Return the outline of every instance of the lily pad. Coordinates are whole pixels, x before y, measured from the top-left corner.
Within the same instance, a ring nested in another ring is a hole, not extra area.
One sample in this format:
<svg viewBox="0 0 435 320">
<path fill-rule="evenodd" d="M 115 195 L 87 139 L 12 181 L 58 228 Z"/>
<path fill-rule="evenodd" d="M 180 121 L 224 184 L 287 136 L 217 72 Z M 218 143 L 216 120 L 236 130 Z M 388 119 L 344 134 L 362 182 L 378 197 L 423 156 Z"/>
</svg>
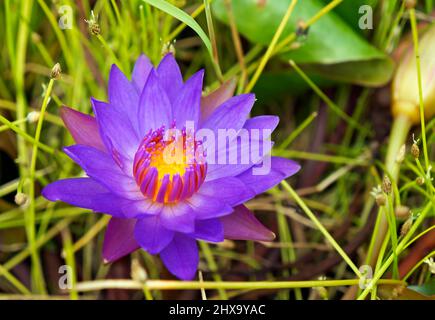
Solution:
<svg viewBox="0 0 435 320">
<path fill-rule="evenodd" d="M 373 86 L 383 85 L 390 80 L 394 67 L 392 60 L 382 52 L 373 46 L 344 21 L 336 12 L 329 12 L 310 27 L 307 36 L 302 39 L 298 39 L 299 45 L 295 48 L 290 44 L 288 51 L 279 55 L 280 59 L 287 60 L 292 59 L 299 64 L 310 64 L 310 68 L 322 75 L 333 79 L 351 83 Z M 268 46 L 276 31 L 289 5 L 291 0 L 270 1 L 244 0 L 232 1 L 233 12 L 239 32 L 245 37 L 252 42 Z M 307 21 L 322 9 L 324 5 L 320 0 L 298 1 L 281 38 L 285 37 L 296 31 L 298 22 Z M 228 23 L 227 9 L 223 0 L 215 0 L 213 4 L 213 11 L 216 17 L 224 23 Z"/>
</svg>

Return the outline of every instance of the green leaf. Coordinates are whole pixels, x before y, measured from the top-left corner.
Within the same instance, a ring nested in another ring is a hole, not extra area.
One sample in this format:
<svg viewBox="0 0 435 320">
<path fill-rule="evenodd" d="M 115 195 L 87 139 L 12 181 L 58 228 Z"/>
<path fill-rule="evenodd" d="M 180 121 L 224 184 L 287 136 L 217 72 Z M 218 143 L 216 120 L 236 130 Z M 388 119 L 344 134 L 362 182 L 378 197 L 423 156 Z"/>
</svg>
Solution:
<svg viewBox="0 0 435 320">
<path fill-rule="evenodd" d="M 425 295 L 434 297 L 435 295 L 435 278 L 433 278 L 424 284 L 417 286 L 409 286 L 409 288 L 418 292 Z"/>
<path fill-rule="evenodd" d="M 284 60 L 292 59 L 299 64 L 310 64 L 312 69 L 323 76 L 342 81 L 371 86 L 383 85 L 391 78 L 394 67 L 393 63 L 389 57 L 371 45 L 348 25 L 335 12 L 329 12 L 310 27 L 306 40 L 298 39 L 300 46 L 295 49 L 289 47 L 287 52 L 280 54 L 280 58 Z M 268 46 L 291 0 L 267 1 L 261 6 L 257 0 L 239 0 L 232 2 L 233 11 L 239 32 L 252 42 Z M 322 9 L 323 5 L 320 0 L 305 0 L 299 1 L 283 33 L 283 38 L 295 32 L 299 21 L 307 21 Z M 225 23 L 228 23 L 227 10 L 223 0 L 214 0 L 213 11 L 217 18 Z"/>
<path fill-rule="evenodd" d="M 176 7 L 168 2 L 164 0 L 141 0 L 161 10 L 175 18 L 184 23 L 194 30 L 202 40 L 204 44 L 209 52 L 210 56 L 213 56 L 211 43 L 207 35 L 203 30 L 199 24 L 189 15 L 182 10 Z"/>
<path fill-rule="evenodd" d="M 364 15 L 358 11 L 363 6 L 368 6 L 372 7 L 373 11 L 375 10 L 379 0 L 354 0 L 350 1 L 344 1 L 338 6 L 333 11 L 342 18 L 347 24 L 353 28 L 353 30 L 361 34 L 366 30 L 360 29 L 359 24 L 360 18 Z M 323 5 L 327 5 L 331 0 L 321 0 Z"/>
</svg>

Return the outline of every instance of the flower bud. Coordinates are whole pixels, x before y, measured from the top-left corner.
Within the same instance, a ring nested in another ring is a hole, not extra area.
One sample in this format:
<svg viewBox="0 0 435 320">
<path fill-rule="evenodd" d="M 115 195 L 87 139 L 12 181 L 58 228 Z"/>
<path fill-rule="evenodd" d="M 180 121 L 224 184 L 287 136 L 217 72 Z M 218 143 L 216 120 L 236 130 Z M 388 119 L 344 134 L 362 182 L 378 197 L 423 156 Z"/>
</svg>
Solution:
<svg viewBox="0 0 435 320">
<path fill-rule="evenodd" d="M 401 205 L 402 206 L 397 206 L 395 209 L 395 214 L 398 219 L 406 219 L 408 218 L 410 214 L 410 211 L 409 207 Z"/>
<path fill-rule="evenodd" d="M 411 228 L 413 224 L 413 220 L 410 216 L 402 226 L 401 229 L 401 235 L 402 237 L 406 235 L 409 231 Z"/>
<path fill-rule="evenodd" d="M 381 193 L 377 195 L 376 194 L 375 200 L 378 206 L 384 206 L 386 204 L 387 200 L 385 194 Z"/>
<path fill-rule="evenodd" d="M 62 72 L 61 67 L 59 63 L 56 63 L 53 68 L 52 67 L 51 73 L 50 75 L 52 79 L 59 79 L 61 72 Z"/>
<path fill-rule="evenodd" d="M 386 174 L 383 179 L 382 186 L 382 191 L 386 193 L 386 194 L 390 194 L 392 191 L 392 183 L 388 176 Z"/>
<path fill-rule="evenodd" d="M 17 205 L 21 206 L 26 204 L 28 200 L 28 196 L 26 194 L 19 192 L 15 195 L 15 196 L 14 200 Z"/>
<path fill-rule="evenodd" d="M 411 148 L 411 153 L 413 157 L 417 159 L 420 155 L 420 151 L 418 145 L 415 143 L 414 143 Z"/>
<path fill-rule="evenodd" d="M 26 116 L 28 122 L 31 123 L 35 123 L 39 120 L 40 116 L 40 112 L 38 111 L 31 111 L 27 116 L 27 118 Z"/>
<path fill-rule="evenodd" d="M 415 7 L 416 5 L 417 0 L 405 0 L 405 5 L 406 9 L 411 9 Z"/>
<path fill-rule="evenodd" d="M 425 181 L 424 177 L 417 177 L 416 180 L 417 185 L 421 186 L 422 185 L 426 182 Z"/>
<path fill-rule="evenodd" d="M 393 82 L 392 89 L 392 112 L 395 117 L 400 116 L 406 116 L 414 125 L 420 121 L 420 103 L 418 81 L 417 73 L 416 54 L 411 46 L 404 55 L 398 66 Z M 421 77 L 423 96 L 423 100 L 425 117 L 429 118 L 435 114 L 435 23 L 427 29 L 419 41 L 419 48 L 421 72 Z"/>
</svg>

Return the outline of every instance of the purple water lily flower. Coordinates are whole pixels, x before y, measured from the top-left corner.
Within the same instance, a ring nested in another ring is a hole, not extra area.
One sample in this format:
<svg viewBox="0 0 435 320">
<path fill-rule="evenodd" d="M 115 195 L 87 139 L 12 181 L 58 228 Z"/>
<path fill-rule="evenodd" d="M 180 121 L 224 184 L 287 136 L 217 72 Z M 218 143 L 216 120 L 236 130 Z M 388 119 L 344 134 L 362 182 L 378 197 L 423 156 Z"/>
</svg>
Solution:
<svg viewBox="0 0 435 320">
<path fill-rule="evenodd" d="M 155 69 L 145 55 L 140 56 L 135 65 L 130 82 L 115 64 L 111 68 L 108 87 L 109 103 L 91 99 L 95 117 L 83 114 L 67 107 L 61 109 L 62 118 L 77 144 L 64 148 L 65 152 L 86 171 L 87 177 L 60 180 L 46 186 L 41 194 L 51 201 L 61 200 L 72 205 L 111 215 L 103 246 L 103 257 L 109 263 L 141 248 L 152 254 L 158 254 L 169 271 L 180 279 L 193 279 L 198 266 L 199 257 L 196 239 L 219 243 L 225 239 L 269 241 L 274 240 L 274 234 L 260 223 L 243 203 L 274 186 L 300 169 L 299 165 L 287 159 L 271 157 L 269 173 L 261 175 L 253 174 L 253 169 L 259 167 L 269 152 L 260 153 L 260 159 L 242 163 L 209 163 L 202 141 L 186 129 L 185 124 L 190 121 L 195 125 L 195 129 L 206 129 L 216 133 L 220 129 L 232 129 L 239 133 L 242 129 L 274 130 L 280 120 L 274 116 L 261 116 L 247 119 L 255 99 L 251 93 L 232 97 L 235 83 L 228 82 L 207 97 L 201 97 L 204 71 L 200 71 L 184 82 L 179 68 L 172 54 L 167 54 Z M 176 163 L 166 163 L 163 151 L 179 142 L 186 152 L 187 143 L 200 159 L 183 152 Z M 250 137 L 247 141 L 237 144 L 236 151 L 246 152 L 255 139 L 262 145 L 264 139 Z M 229 153 L 238 137 L 234 138 L 220 152 Z M 167 129 L 179 129 L 179 135 L 166 135 Z"/>
</svg>

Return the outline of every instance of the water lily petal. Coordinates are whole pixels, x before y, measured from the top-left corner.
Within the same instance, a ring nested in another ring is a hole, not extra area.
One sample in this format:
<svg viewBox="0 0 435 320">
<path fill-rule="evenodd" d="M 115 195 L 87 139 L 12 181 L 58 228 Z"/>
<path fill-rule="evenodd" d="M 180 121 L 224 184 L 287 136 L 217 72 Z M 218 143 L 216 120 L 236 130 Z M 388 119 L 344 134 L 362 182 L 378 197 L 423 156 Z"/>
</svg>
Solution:
<svg viewBox="0 0 435 320">
<path fill-rule="evenodd" d="M 226 203 L 221 201 L 217 198 L 211 196 L 207 196 L 199 193 L 195 193 L 194 195 L 185 201 L 190 207 L 193 211 L 196 219 L 201 220 L 219 217 L 226 215 L 232 212 L 232 207 Z"/>
<path fill-rule="evenodd" d="M 93 107 L 99 126 L 101 136 L 108 150 L 112 152 L 114 148 L 118 153 L 132 161 L 135 153 L 139 145 L 140 140 L 136 132 L 127 115 L 122 113 L 115 107 L 109 104 L 93 99 L 91 99 Z"/>
<path fill-rule="evenodd" d="M 275 234 L 264 226 L 259 222 L 251 211 L 243 205 L 240 205 L 235 208 L 233 213 L 229 215 L 225 216 L 220 219 L 223 224 L 224 231 L 224 235 L 225 239 L 240 240 L 273 241 L 275 238 Z"/>
<path fill-rule="evenodd" d="M 152 69 L 141 95 L 139 102 L 138 119 L 139 117 L 139 126 L 140 132 L 144 134 L 150 130 L 160 128 L 163 124 L 167 128 L 171 125 L 173 118 L 172 105 L 165 91 L 161 86 L 160 81 L 155 71 Z"/>
<path fill-rule="evenodd" d="M 203 183 L 203 184 L 197 192 L 199 194 L 217 199 L 221 202 L 230 205 L 232 207 L 245 202 L 253 198 L 256 194 L 246 185 L 238 179 L 234 177 L 226 177 L 211 181 L 207 181 Z"/>
<path fill-rule="evenodd" d="M 70 178 L 56 181 L 46 186 L 42 191 L 42 195 L 47 199 L 51 201 L 62 201 L 75 206 L 112 215 L 116 217 L 123 217 L 122 204 L 123 198 L 120 197 L 114 194 L 108 189 L 91 178 Z"/>
<path fill-rule="evenodd" d="M 132 200 L 139 200 L 144 198 L 135 181 L 132 177 L 125 174 L 114 161 L 111 156 L 91 147 L 80 145 L 74 145 L 69 147 L 64 148 L 65 153 L 73 159 L 78 164 L 79 164 L 88 175 L 106 187 L 114 193 L 122 197 Z"/>
<path fill-rule="evenodd" d="M 135 87 L 114 63 L 111 68 L 109 77 L 108 86 L 108 95 L 110 104 L 121 114 L 122 114 L 124 118 L 128 118 L 136 132 L 138 132 L 138 119 L 136 118 L 138 106 L 139 98 L 139 94 Z"/>
<path fill-rule="evenodd" d="M 229 80 L 224 83 L 217 89 L 211 93 L 201 99 L 201 110 L 200 123 L 202 123 L 222 104 L 233 96 L 236 86 L 236 82 L 235 78 Z"/>
<path fill-rule="evenodd" d="M 185 233 L 191 233 L 194 231 L 195 217 L 195 212 L 190 206 L 183 202 L 177 203 L 164 205 L 160 214 L 162 224 L 166 228 L 175 231 Z"/>
<path fill-rule="evenodd" d="M 93 147 L 102 151 L 105 152 L 106 148 L 100 136 L 97 122 L 95 118 L 77 111 L 69 107 L 63 106 L 60 110 L 60 115 L 65 125 L 68 129 L 77 144 L 81 144 Z"/>
<path fill-rule="evenodd" d="M 163 58 L 157 68 L 157 72 L 160 84 L 163 89 L 169 98 L 171 102 L 175 100 L 179 93 L 183 85 L 183 80 L 181 72 L 179 67 L 172 53 L 167 53 Z"/>
<path fill-rule="evenodd" d="M 260 139 L 264 139 L 268 138 L 268 135 L 264 134 L 263 135 L 263 130 L 268 130 L 268 134 L 269 132 L 273 132 L 276 128 L 279 122 L 279 117 L 275 116 L 268 115 L 264 115 L 262 116 L 257 116 L 246 120 L 245 124 L 244 124 L 243 128 L 247 130 L 259 130 L 260 132 Z"/>
<path fill-rule="evenodd" d="M 174 232 L 165 228 L 162 224 L 160 217 L 157 215 L 144 218 L 138 220 L 134 229 L 134 236 L 142 248 L 151 254 L 157 254 L 167 246 L 172 240 L 174 236 Z"/>
<path fill-rule="evenodd" d="M 203 82 L 204 70 L 200 70 L 200 71 L 196 73 L 189 79 L 186 82 L 181 89 L 178 95 L 173 104 L 173 115 L 178 127 L 182 128 L 186 126 L 186 121 L 192 121 L 197 124 L 200 112 L 200 102 Z"/>
<path fill-rule="evenodd" d="M 143 54 L 139 56 L 139 57 L 136 61 L 135 65 L 132 72 L 132 82 L 137 91 L 139 96 L 141 94 L 146 82 L 149 75 L 149 74 L 153 68 L 153 66 L 151 62 L 148 57 Z"/>
<path fill-rule="evenodd" d="M 201 126 L 201 128 L 207 128 L 213 130 L 217 136 L 219 129 L 233 129 L 237 131 L 241 129 L 245 123 L 248 116 L 254 104 L 255 100 L 255 95 L 251 94 L 243 94 L 231 98 L 224 103 L 215 110 L 211 115 Z"/>
<path fill-rule="evenodd" d="M 191 235 L 193 238 L 213 242 L 220 242 L 224 241 L 224 233 L 223 226 L 222 222 L 218 219 L 209 219 L 207 220 L 197 220 L 195 224 L 195 232 Z"/>
<path fill-rule="evenodd" d="M 111 218 L 108 224 L 105 235 L 102 252 L 105 262 L 112 262 L 121 258 L 140 248 L 139 244 L 135 239 L 133 235 L 134 228 L 136 221 L 135 219 L 129 219 Z"/>
<path fill-rule="evenodd" d="M 220 147 L 215 155 L 214 163 L 209 162 L 208 165 L 207 175 L 205 180 L 210 181 L 226 177 L 235 176 L 251 168 L 255 165 L 262 162 L 266 156 L 268 158 L 273 145 L 273 142 L 269 140 L 263 140 L 251 137 L 244 138 L 245 134 L 240 134 L 241 139 L 238 139 L 228 143 L 224 148 Z M 208 153 L 208 159 L 212 157 Z"/>
<path fill-rule="evenodd" d="M 160 253 L 160 256 L 167 269 L 175 276 L 183 280 L 192 280 L 195 276 L 199 261 L 199 255 L 196 240 L 188 236 L 178 233 L 174 237 L 173 241 Z"/>
<path fill-rule="evenodd" d="M 263 175 L 254 175 L 252 168 L 244 172 L 237 176 L 245 185 L 249 187 L 257 194 L 263 193 L 273 187 L 279 183 L 283 180 L 291 176 L 296 173 L 300 170 L 300 165 L 293 161 L 288 159 L 277 157 L 271 157 L 271 164 L 270 173 Z M 258 168 L 261 165 L 257 165 Z"/>
</svg>

